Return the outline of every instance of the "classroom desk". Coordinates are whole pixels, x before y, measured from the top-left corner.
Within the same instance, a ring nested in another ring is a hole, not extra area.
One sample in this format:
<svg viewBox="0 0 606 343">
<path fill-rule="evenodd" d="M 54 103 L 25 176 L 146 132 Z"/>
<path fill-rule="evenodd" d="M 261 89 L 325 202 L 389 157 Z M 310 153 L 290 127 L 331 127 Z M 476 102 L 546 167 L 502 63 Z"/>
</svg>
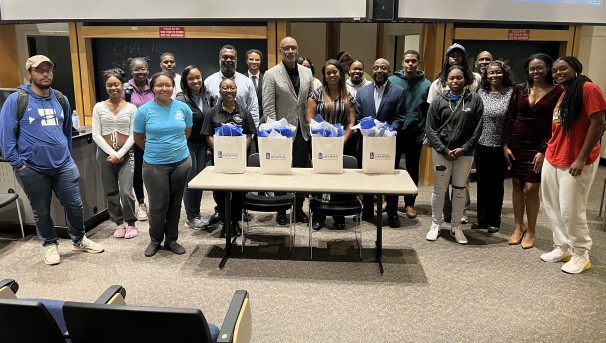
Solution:
<svg viewBox="0 0 606 343">
<path fill-rule="evenodd" d="M 230 197 L 232 191 L 262 191 L 285 192 L 332 193 L 377 194 L 378 204 L 382 204 L 382 195 L 408 195 L 417 194 L 418 190 L 406 170 L 397 170 L 392 174 L 364 174 L 361 169 L 344 169 L 343 174 L 314 174 L 312 168 L 292 168 L 292 175 L 262 175 L 259 167 L 247 167 L 243 174 L 226 174 L 214 172 L 214 167 L 207 167 L 188 183 L 189 188 L 229 192 L 225 199 L 226 234 L 226 250 L 225 255 L 218 266 L 222 269 L 231 253 L 232 246 L 237 238 L 231 239 L 230 221 L 231 215 Z M 380 271 L 383 275 L 383 268 L 381 260 L 382 252 L 382 215 L 381 206 L 378 206 L 377 223 L 376 254 L 376 260 L 379 265 Z"/>
</svg>

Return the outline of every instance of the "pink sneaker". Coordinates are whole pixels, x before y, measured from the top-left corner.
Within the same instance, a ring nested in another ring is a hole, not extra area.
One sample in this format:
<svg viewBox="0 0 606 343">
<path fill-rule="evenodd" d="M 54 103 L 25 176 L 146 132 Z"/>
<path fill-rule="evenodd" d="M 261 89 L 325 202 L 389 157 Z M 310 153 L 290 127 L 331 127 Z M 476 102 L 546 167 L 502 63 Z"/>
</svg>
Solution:
<svg viewBox="0 0 606 343">
<path fill-rule="evenodd" d="M 125 228 L 123 225 L 118 225 L 115 230 L 114 235 L 115 238 L 124 238 L 125 236 L 126 229 Z"/>
<path fill-rule="evenodd" d="M 136 227 L 134 226 L 128 226 L 126 229 L 124 238 L 125 237 L 127 239 L 133 238 L 137 236 L 138 235 L 138 231 Z"/>
</svg>

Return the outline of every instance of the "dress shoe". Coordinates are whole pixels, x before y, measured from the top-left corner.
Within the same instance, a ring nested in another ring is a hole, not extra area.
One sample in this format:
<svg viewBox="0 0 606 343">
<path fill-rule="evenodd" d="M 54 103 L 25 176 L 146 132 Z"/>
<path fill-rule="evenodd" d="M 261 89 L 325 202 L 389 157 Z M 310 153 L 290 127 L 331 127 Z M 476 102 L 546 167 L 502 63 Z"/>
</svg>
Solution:
<svg viewBox="0 0 606 343">
<path fill-rule="evenodd" d="M 514 237 L 514 235 L 516 232 L 515 230 L 513 234 L 509 237 L 508 244 L 511 245 L 519 245 L 521 242 L 526 232 L 527 231 L 522 232 L 522 233 L 518 238 Z"/>
<path fill-rule="evenodd" d="M 317 230 L 315 231 L 322 229 L 320 228 L 324 227 L 324 222 L 314 220 L 313 222 L 312 220 L 312 229 Z"/>
<path fill-rule="evenodd" d="M 242 229 L 239 223 L 237 221 L 236 223 L 232 223 L 232 225 L 231 232 L 232 236 L 240 237 L 242 234 Z"/>
<path fill-rule="evenodd" d="M 336 230 L 344 230 L 345 228 L 345 223 L 343 222 L 335 222 L 335 224 L 334 225 Z"/>
<path fill-rule="evenodd" d="M 276 219 L 276 223 L 280 225 L 285 225 L 288 223 L 288 219 L 286 215 L 286 212 L 277 212 Z"/>
<path fill-rule="evenodd" d="M 297 211 L 295 215 L 296 222 L 303 223 L 308 223 L 309 221 L 308 216 L 301 210 L 299 211 Z"/>
<path fill-rule="evenodd" d="M 486 229 L 487 229 L 487 227 L 482 225 L 478 223 L 474 223 L 472 224 L 471 225 L 471 229 L 477 230 Z"/>
<path fill-rule="evenodd" d="M 151 257 L 155 255 L 160 248 L 161 247 L 160 244 L 154 243 L 155 242 L 150 242 L 144 253 L 146 257 Z"/>
<path fill-rule="evenodd" d="M 489 233 L 497 233 L 499 231 L 499 227 L 492 226 L 488 226 L 487 231 Z"/>
<path fill-rule="evenodd" d="M 529 249 L 533 247 L 534 245 L 535 239 L 534 237 L 530 238 L 530 235 L 524 235 L 524 236 L 521 242 L 521 247 L 524 249 Z"/>
<path fill-rule="evenodd" d="M 406 206 L 405 208 L 405 212 L 408 218 L 416 218 L 417 216 L 417 212 L 413 206 Z"/>
<path fill-rule="evenodd" d="M 185 248 L 178 243 L 176 242 L 172 242 L 169 244 L 164 244 L 164 248 L 174 253 L 174 254 L 181 255 L 185 254 L 186 252 Z"/>
<path fill-rule="evenodd" d="M 243 215 L 243 220 L 246 222 L 250 222 L 252 219 L 252 215 L 247 212 L 244 212 Z"/>
<path fill-rule="evenodd" d="M 390 215 L 388 218 L 389 226 L 392 228 L 397 228 L 401 227 L 401 223 L 399 218 L 398 215 Z"/>
<path fill-rule="evenodd" d="M 221 221 L 221 217 L 219 213 L 217 212 L 215 212 L 209 219 L 209 224 L 215 224 Z"/>
</svg>

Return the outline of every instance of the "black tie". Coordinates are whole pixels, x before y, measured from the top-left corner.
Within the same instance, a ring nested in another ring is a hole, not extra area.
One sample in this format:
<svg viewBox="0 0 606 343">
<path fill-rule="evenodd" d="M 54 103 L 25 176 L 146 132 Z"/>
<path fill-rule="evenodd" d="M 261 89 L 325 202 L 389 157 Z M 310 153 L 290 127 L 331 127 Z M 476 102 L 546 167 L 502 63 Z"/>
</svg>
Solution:
<svg viewBox="0 0 606 343">
<path fill-rule="evenodd" d="M 255 75 L 253 75 L 252 78 L 254 85 L 256 91 L 258 91 L 258 87 L 257 76 Z"/>
</svg>

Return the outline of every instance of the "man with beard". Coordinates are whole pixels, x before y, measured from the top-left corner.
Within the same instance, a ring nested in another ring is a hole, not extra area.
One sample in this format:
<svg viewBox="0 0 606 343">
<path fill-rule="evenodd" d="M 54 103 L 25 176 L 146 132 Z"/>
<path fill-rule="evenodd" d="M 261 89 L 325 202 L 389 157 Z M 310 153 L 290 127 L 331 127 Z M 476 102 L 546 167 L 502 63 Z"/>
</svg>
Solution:
<svg viewBox="0 0 606 343">
<path fill-rule="evenodd" d="M 286 37 L 280 43 L 280 49 L 283 58 L 282 62 L 268 70 L 264 75 L 263 90 L 263 108 L 265 116 L 274 120 L 279 120 L 283 118 L 296 127 L 296 136 L 293 142 L 293 167 L 309 167 L 311 147 L 310 140 L 310 130 L 306 122 L 306 105 L 309 94 L 313 92 L 313 82 L 314 78 L 309 68 L 303 66 L 296 63 L 298 51 L 298 45 L 295 39 L 291 37 Z M 296 193 L 296 222 L 308 223 L 308 218 L 302 209 L 304 198 L 304 193 Z M 285 211 L 277 213 L 276 222 L 280 225 L 286 225 L 288 221 Z"/>
<path fill-rule="evenodd" d="M 485 71 L 488 65 L 493 59 L 493 58 L 490 52 L 486 51 L 481 51 L 477 56 L 475 62 L 475 72 L 478 73 L 481 77 Z"/>
<path fill-rule="evenodd" d="M 345 81 L 347 89 L 350 94 L 355 97 L 358 90 L 371 82 L 364 78 L 364 66 L 363 62 L 359 60 L 354 60 L 356 61 L 352 62 L 349 70 L 349 74 L 350 78 Z"/>
<path fill-rule="evenodd" d="M 389 77 L 389 81 L 404 88 L 406 95 L 406 119 L 402 128 L 397 137 L 397 146 L 396 153 L 399 157 L 403 152 L 405 154 L 406 168 L 414 183 L 418 186 L 419 172 L 419 163 L 422 149 L 422 145 L 425 129 L 425 125 L 428 107 L 427 99 L 431 82 L 425 78 L 424 72 L 418 69 L 421 60 L 420 53 L 414 50 L 408 50 L 403 53 L 402 65 L 403 69 L 396 71 L 393 75 Z M 405 203 L 405 212 L 408 218 L 415 218 L 417 213 L 414 207 L 416 195 L 408 195 L 404 197 Z"/>
<path fill-rule="evenodd" d="M 356 111 L 357 121 L 359 121 L 364 117 L 370 116 L 380 121 L 389 123 L 396 130 L 401 130 L 405 122 L 406 114 L 406 97 L 405 90 L 401 87 L 390 82 L 388 78 L 391 72 L 390 64 L 385 58 L 378 58 L 373 65 L 373 78 L 374 82 L 361 88 L 357 93 L 356 98 Z M 387 208 L 387 213 L 390 227 L 395 228 L 402 226 L 397 214 L 398 196 L 386 196 Z M 373 196 L 365 196 L 364 201 L 362 220 L 368 220 L 374 217 Z M 399 157 L 396 156 L 395 166 L 399 166 Z M 361 150 L 361 143 L 359 147 Z"/>
<path fill-rule="evenodd" d="M 236 71 L 237 65 L 237 50 L 231 45 L 225 45 L 220 49 L 219 60 L 220 71 L 216 72 L 205 79 L 204 84 L 206 90 L 219 101 L 221 99 L 220 90 L 220 85 L 223 80 L 227 78 L 232 79 L 236 83 L 237 91 L 236 101 L 240 107 L 245 109 L 251 114 L 256 130 L 259 126 L 259 107 L 257 95 L 253 81 L 245 75 Z M 215 212 L 209 219 L 210 225 L 219 222 L 221 218 L 215 206 Z"/>
<path fill-rule="evenodd" d="M 249 49 L 246 54 L 246 63 L 248 67 L 247 76 L 252 80 L 255 87 L 256 92 L 258 100 L 259 110 L 259 114 L 260 120 L 263 120 L 262 101 L 262 91 L 263 77 L 264 73 L 260 71 L 260 66 L 263 58 L 263 54 L 257 49 Z"/>
<path fill-rule="evenodd" d="M 181 87 L 181 75 L 175 72 L 176 62 L 173 53 L 166 52 L 161 55 L 160 60 L 160 66 L 162 70 L 168 73 L 170 77 L 174 79 L 175 83 L 174 82 L 173 93 L 172 98 L 175 99 L 178 93 L 182 92 Z"/>
<path fill-rule="evenodd" d="M 44 263 L 51 265 L 59 264 L 61 260 L 58 250 L 58 239 L 50 213 L 51 201 L 53 192 L 63 205 L 67 219 L 69 235 L 73 243 L 71 250 L 92 253 L 104 252 L 103 246 L 93 242 L 85 236 L 83 209 L 79 186 L 79 171 L 70 153 L 72 133 L 72 122 L 69 105 L 63 95 L 51 88 L 54 65 L 47 56 L 37 55 L 29 58 L 26 63 L 26 75 L 31 83 L 19 86 L 19 91 L 10 95 L 3 106 L 0 115 L 0 143 L 2 154 L 13 168 L 17 179 L 29 199 L 32 209 L 38 237 L 42 240 L 45 252 Z M 24 94 L 27 102 L 24 112 L 20 112 L 20 93 Z"/>
</svg>

